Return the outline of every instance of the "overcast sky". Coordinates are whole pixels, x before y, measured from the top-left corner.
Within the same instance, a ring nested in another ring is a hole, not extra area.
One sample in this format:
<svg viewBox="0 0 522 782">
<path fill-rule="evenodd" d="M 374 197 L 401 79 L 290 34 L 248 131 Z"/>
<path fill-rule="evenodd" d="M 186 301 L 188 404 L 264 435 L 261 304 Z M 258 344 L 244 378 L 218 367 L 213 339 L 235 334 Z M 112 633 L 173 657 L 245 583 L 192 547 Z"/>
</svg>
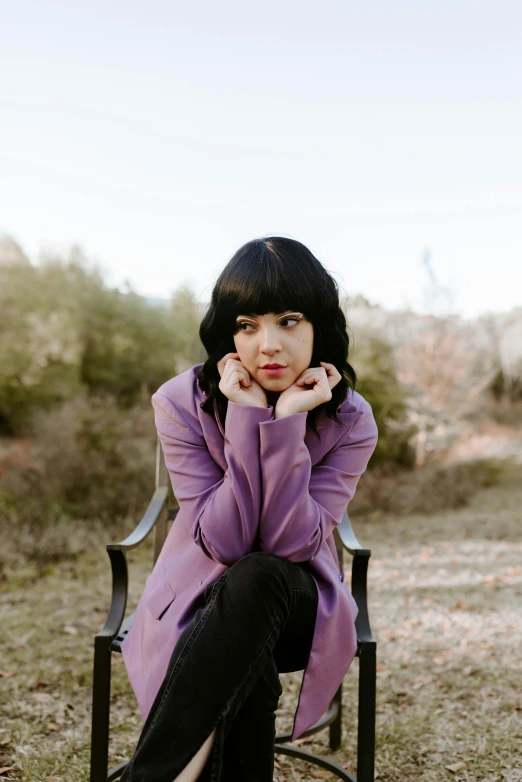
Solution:
<svg viewBox="0 0 522 782">
<path fill-rule="evenodd" d="M 349 0 L 178 3 L 170 1 L 75 0 L 2 3 L 0 39 L 0 231 L 11 234 L 36 261 L 41 247 L 64 251 L 74 243 L 105 268 L 113 285 L 128 280 L 140 294 L 165 296 L 187 281 L 206 300 L 217 275 L 240 244 L 259 235 L 280 234 L 302 240 L 334 275 L 347 294 L 363 293 L 372 301 L 390 307 L 419 306 L 427 275 L 421 259 L 427 249 L 438 280 L 454 289 L 456 308 L 469 317 L 485 310 L 505 310 L 522 303 L 522 3 L 513 1 L 353 2 Z"/>
</svg>

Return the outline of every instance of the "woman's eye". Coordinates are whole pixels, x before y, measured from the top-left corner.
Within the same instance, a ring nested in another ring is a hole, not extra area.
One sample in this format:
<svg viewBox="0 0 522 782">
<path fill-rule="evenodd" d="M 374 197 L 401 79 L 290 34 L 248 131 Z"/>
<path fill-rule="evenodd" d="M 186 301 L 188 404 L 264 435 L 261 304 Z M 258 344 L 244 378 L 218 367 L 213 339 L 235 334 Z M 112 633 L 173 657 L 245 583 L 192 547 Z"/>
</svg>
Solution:
<svg viewBox="0 0 522 782">
<path fill-rule="evenodd" d="M 245 333 L 251 333 L 256 330 L 256 325 L 252 323 L 244 321 L 236 322 L 236 331 L 242 331 Z M 295 324 L 299 323 L 303 316 L 299 317 L 289 317 L 283 318 L 279 321 L 279 325 L 285 326 L 285 324 L 289 324 L 288 328 L 292 328 Z"/>
</svg>

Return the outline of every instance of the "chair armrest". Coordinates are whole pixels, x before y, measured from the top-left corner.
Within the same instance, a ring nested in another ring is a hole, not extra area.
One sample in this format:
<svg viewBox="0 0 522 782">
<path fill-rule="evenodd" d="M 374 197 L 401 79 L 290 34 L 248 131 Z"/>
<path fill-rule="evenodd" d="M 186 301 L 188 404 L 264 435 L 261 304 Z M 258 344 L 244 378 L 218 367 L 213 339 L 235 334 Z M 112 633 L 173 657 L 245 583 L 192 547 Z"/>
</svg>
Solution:
<svg viewBox="0 0 522 782">
<path fill-rule="evenodd" d="M 353 557 L 356 551 L 361 554 L 363 553 L 368 555 L 366 556 L 371 556 L 371 550 L 363 548 L 357 539 L 350 522 L 348 512 L 345 510 L 341 523 L 338 525 L 337 530 L 342 545 Z"/>
<path fill-rule="evenodd" d="M 124 619 L 127 601 L 128 583 L 128 570 L 126 558 L 124 550 L 113 549 L 108 551 L 111 563 L 112 573 L 112 589 L 111 602 L 107 619 L 103 628 L 95 637 L 95 644 L 99 643 L 104 644 L 111 641 L 118 633 Z"/>
<path fill-rule="evenodd" d="M 163 486 L 156 489 L 148 506 L 142 518 L 134 530 L 122 541 L 112 544 L 108 544 L 106 547 L 110 557 L 110 551 L 129 551 L 137 546 L 150 534 L 158 520 L 168 500 L 168 486 Z"/>
<path fill-rule="evenodd" d="M 126 552 L 138 546 L 150 533 L 154 528 L 168 501 L 168 486 L 163 486 L 156 489 L 144 514 L 137 526 L 124 540 L 105 546 L 110 559 L 112 572 L 112 589 L 111 602 L 107 619 L 103 628 L 96 636 L 98 643 L 104 643 L 113 639 L 118 633 L 124 620 L 127 600 L 128 586 L 128 568 L 126 558 Z M 177 511 L 169 515 L 175 516 Z"/>
<path fill-rule="evenodd" d="M 371 550 L 363 548 L 357 539 L 350 522 L 348 512 L 345 511 L 341 522 L 337 529 L 338 536 L 343 548 L 347 550 L 353 557 L 352 566 L 351 591 L 359 610 L 356 620 L 357 635 L 359 643 L 374 643 L 371 631 L 367 599 L 367 574 Z"/>
<path fill-rule="evenodd" d="M 364 550 L 355 550 L 352 565 L 351 591 L 359 610 L 356 620 L 357 635 L 359 642 L 369 643 L 374 641 L 371 631 L 369 616 L 367 597 L 367 575 L 370 555 L 371 551 L 362 549 Z"/>
</svg>

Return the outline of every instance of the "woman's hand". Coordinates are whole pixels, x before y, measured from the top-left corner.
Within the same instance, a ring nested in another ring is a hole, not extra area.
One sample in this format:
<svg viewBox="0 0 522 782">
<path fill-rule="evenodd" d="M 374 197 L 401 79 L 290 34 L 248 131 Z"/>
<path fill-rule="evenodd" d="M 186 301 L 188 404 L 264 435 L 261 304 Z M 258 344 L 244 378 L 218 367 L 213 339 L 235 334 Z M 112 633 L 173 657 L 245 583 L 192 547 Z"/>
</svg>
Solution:
<svg viewBox="0 0 522 782">
<path fill-rule="evenodd" d="M 307 368 L 290 387 L 281 393 L 276 403 L 275 414 L 276 419 L 284 417 L 300 412 L 308 411 L 325 402 L 329 401 L 332 397 L 331 389 L 341 380 L 341 375 L 333 364 L 320 361 L 321 366 L 317 368 Z"/>
<path fill-rule="evenodd" d="M 267 407 L 267 400 L 265 391 L 261 385 L 254 380 L 239 359 L 239 353 L 228 353 L 216 364 L 221 377 L 219 388 L 222 393 L 231 401 L 241 404 L 260 407 Z"/>
</svg>

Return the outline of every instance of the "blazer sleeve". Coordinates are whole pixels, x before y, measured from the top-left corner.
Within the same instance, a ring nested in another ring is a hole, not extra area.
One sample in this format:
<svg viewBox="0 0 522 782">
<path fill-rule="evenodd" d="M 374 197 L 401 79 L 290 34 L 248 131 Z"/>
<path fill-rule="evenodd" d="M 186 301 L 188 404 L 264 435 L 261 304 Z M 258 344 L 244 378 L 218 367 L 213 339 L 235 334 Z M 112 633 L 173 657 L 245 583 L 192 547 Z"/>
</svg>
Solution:
<svg viewBox="0 0 522 782">
<path fill-rule="evenodd" d="M 295 562 L 309 561 L 313 559 L 336 525 L 340 524 L 347 505 L 354 495 L 358 481 L 365 470 L 377 443 L 378 432 L 371 406 L 364 399 L 359 409 L 362 414 L 334 448 L 326 454 L 322 461 L 312 468 L 310 454 L 304 441 L 307 413 L 303 412 L 260 424 L 260 448 L 262 483 L 262 503 L 259 536 L 261 550 L 269 551 Z"/>
<path fill-rule="evenodd" d="M 225 565 L 230 565 L 253 549 L 258 533 L 261 503 L 259 451 L 259 424 L 273 417 L 273 407 L 264 408 L 229 402 L 226 415 L 224 451 L 227 467 L 225 473 L 211 457 L 203 435 L 196 432 L 187 424 L 178 408 L 163 393 L 157 392 L 152 397 L 156 425 L 176 499 L 187 523 L 190 534 L 195 542 L 210 559 Z"/>
</svg>

